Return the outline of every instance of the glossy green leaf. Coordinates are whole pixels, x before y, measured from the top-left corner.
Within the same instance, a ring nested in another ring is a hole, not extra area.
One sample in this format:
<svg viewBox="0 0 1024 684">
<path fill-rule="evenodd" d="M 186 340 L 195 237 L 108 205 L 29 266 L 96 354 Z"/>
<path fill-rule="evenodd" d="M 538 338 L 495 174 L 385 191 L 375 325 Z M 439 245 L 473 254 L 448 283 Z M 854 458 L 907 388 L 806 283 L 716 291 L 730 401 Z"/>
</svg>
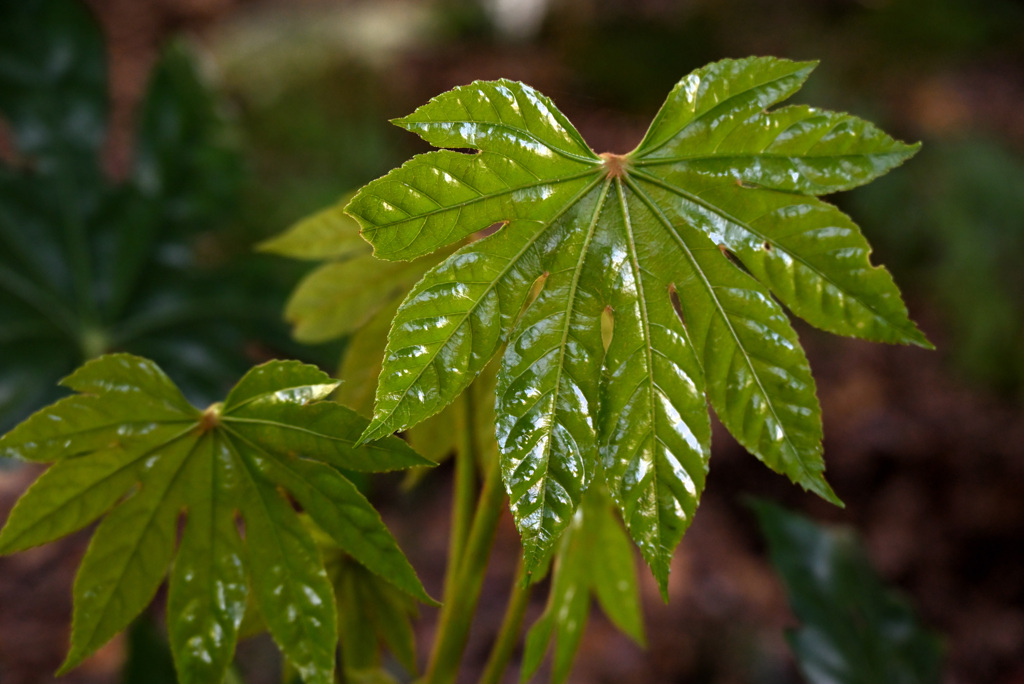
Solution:
<svg viewBox="0 0 1024 684">
<path fill-rule="evenodd" d="M 274 288 L 265 279 L 254 289 L 244 270 L 220 257 L 216 273 L 199 253 L 195 237 L 204 232 L 207 252 L 218 252 L 212 231 L 233 209 L 243 174 L 242 160 L 219 108 L 183 44 L 169 45 L 153 69 L 132 143 L 133 163 L 124 180 L 115 182 L 104 173 L 102 155 L 108 132 L 106 54 L 101 31 L 86 7 L 76 0 L 29 0 L 0 4 L 0 115 L 9 126 L 14 155 L 0 162 L 0 431 L 7 431 L 33 411 L 63 395 L 55 384 L 83 362 L 112 349 L 152 357 L 172 374 L 188 397 L 201 404 L 216 400 L 248 366 L 244 352 L 255 340 L 284 345 Z"/>
<path fill-rule="evenodd" d="M 496 391 L 496 422 L 503 474 L 530 567 L 536 567 L 570 523 L 600 464 L 629 530 L 664 591 L 672 552 L 693 518 L 707 471 L 710 435 L 707 401 L 736 438 L 769 467 L 832 502 L 839 501 L 823 477 L 820 410 L 807 360 L 781 304 L 825 330 L 888 342 L 928 344 L 912 322 L 887 271 L 869 264 L 869 247 L 852 220 L 814 196 L 864 184 L 913 155 L 917 147 L 898 142 L 857 117 L 799 106 L 769 109 L 799 89 L 814 65 L 767 57 L 716 62 L 686 76 L 672 91 L 641 144 L 629 154 L 595 154 L 546 96 L 513 81 L 476 82 L 441 95 L 395 123 L 446 149 L 419 156 L 362 189 L 347 207 L 379 259 L 400 260 L 418 257 L 499 224 L 497 231 L 463 247 L 426 273 L 396 311 L 382 367 L 372 422 L 362 438 L 371 439 L 412 427 L 447 406 L 504 346 Z"/>
<path fill-rule="evenodd" d="M 802 625 L 786 634 L 805 679 L 813 684 L 866 684 L 878 682 L 921 684 L 940 681 L 943 647 L 939 636 L 921 624 L 905 599 L 895 591 L 886 587 L 872 568 L 859 541 L 850 530 L 829 529 L 766 501 L 755 501 L 752 505 L 769 546 L 772 562 L 784 582 L 791 607 Z"/>
<path fill-rule="evenodd" d="M 521 681 L 527 681 L 536 673 L 550 644 L 555 641 L 551 682 L 566 682 L 588 619 L 592 594 L 596 597 L 606 615 L 616 626 L 640 645 L 645 642 L 633 553 L 629 539 L 618 520 L 608 496 L 595 486 L 587 492 L 568 529 L 562 537 L 554 558 L 553 579 L 545 611 L 528 632 L 523 659 Z"/>
<path fill-rule="evenodd" d="M 345 553 L 399 590 L 425 601 L 431 600 L 375 510 L 343 474 L 343 470 L 382 471 L 430 464 L 395 437 L 355 447 L 368 421 L 336 403 L 322 401 L 338 384 L 313 366 L 278 360 L 252 369 L 235 386 L 224 401 L 201 411 L 192 407 L 154 362 L 122 353 L 90 361 L 63 382 L 78 393 L 40 411 L 0 439 L 0 454 L 54 463 L 17 503 L 0 535 L 0 553 L 10 553 L 59 538 L 103 516 L 77 574 L 71 648 L 62 672 L 72 668 L 121 630 L 150 602 L 169 571 L 168 632 L 181 682 L 220 682 L 230 664 L 250 589 L 266 626 L 306 682 L 332 682 L 337 631 L 335 598 L 320 552 L 298 517 L 287 492 Z M 186 520 L 178 546 L 180 518 Z"/>
</svg>

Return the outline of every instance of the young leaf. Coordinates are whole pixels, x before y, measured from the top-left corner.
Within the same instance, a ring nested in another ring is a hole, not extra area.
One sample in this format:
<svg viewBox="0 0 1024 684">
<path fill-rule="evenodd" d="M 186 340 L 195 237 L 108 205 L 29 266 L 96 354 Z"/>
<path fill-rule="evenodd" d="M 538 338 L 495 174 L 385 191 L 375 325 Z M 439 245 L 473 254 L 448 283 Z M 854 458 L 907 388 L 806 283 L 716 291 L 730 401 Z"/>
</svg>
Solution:
<svg viewBox="0 0 1024 684">
<path fill-rule="evenodd" d="M 414 425 L 448 405 L 505 345 L 497 386 L 496 423 L 504 477 L 530 569 L 546 556 L 571 521 L 600 461 L 623 518 L 664 591 L 671 554 L 691 520 L 704 484 L 710 441 L 707 400 L 734 436 L 769 467 L 830 501 L 840 503 L 823 477 L 820 412 L 807 359 L 779 302 L 820 328 L 872 340 L 929 345 L 911 321 L 888 272 L 869 263 L 869 246 L 850 219 L 814 196 L 864 184 L 913 155 L 917 151 L 853 116 L 801 107 L 768 108 L 796 92 L 815 65 L 772 58 L 750 58 L 717 62 L 689 74 L 673 89 L 640 145 L 629 154 L 595 154 L 549 99 L 526 85 L 510 81 L 478 82 L 446 92 L 395 123 L 445 149 L 416 157 L 360 191 L 346 208 L 382 260 L 408 260 L 449 245 L 498 222 L 497 233 L 463 247 L 425 274 L 396 312 L 382 369 L 373 418 L 362 439 L 373 439 Z M 542 282 L 541 294 L 530 300 L 535 283 Z"/>
<path fill-rule="evenodd" d="M 554 640 L 554 660 L 551 680 L 553 684 L 566 681 L 581 640 L 584 627 L 587 623 L 592 593 L 596 596 L 604 612 L 617 627 L 641 645 L 645 643 L 633 554 L 629 540 L 618 521 L 607 495 L 595 486 L 584 495 L 582 504 L 560 542 L 554 561 L 554 574 L 546 609 L 527 634 L 521 677 L 523 682 L 531 678 L 539 667 L 551 641 Z"/>
<path fill-rule="evenodd" d="M 368 422 L 338 404 L 322 401 L 338 384 L 316 368 L 296 362 L 274 361 L 254 368 L 237 383 L 224 402 L 202 411 L 195 409 L 155 364 L 139 357 L 119 353 L 92 360 L 62 382 L 77 393 L 33 415 L 0 440 L 0 455 L 56 463 L 22 496 L 0 534 L 0 553 L 11 553 L 59 538 L 102 517 L 76 578 L 71 650 L 61 671 L 71 669 L 126 626 L 150 602 L 169 569 L 168 628 L 175 662 L 181 682 L 220 682 L 231 660 L 250 589 L 273 637 L 307 682 L 332 682 L 337 625 L 334 597 L 320 554 L 285 493 L 289 493 L 332 540 L 366 568 L 409 595 L 430 602 L 414 572 L 374 509 L 339 470 L 380 471 L 430 464 L 395 437 L 356 448 L 353 444 Z M 177 552 L 175 548 L 181 516 L 186 520 Z"/>
<path fill-rule="evenodd" d="M 864 684 L 876 682 L 938 682 L 941 678 L 942 643 L 939 637 L 920 623 L 903 597 L 884 586 L 870 565 L 858 540 L 848 530 L 830 530 L 766 501 L 753 501 L 752 506 L 769 547 L 772 562 L 785 584 L 790 604 L 802 625 L 786 635 L 806 679 L 813 684 L 837 682 Z"/>
</svg>

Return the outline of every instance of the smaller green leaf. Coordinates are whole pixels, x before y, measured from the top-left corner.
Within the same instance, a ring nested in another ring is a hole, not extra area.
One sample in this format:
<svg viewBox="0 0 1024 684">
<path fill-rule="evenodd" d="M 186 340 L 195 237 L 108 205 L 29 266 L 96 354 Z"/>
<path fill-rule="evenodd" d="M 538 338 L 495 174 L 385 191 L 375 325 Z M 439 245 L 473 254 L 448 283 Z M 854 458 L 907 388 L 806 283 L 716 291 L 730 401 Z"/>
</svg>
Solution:
<svg viewBox="0 0 1024 684">
<path fill-rule="evenodd" d="M 172 565 L 167 617 L 174 661 L 182 684 L 202 684 L 223 679 L 232 658 L 250 591 L 265 623 L 286 656 L 308 682 L 332 683 L 338 622 L 334 597 L 319 551 L 287 497 L 292 496 L 367 569 L 411 595 L 431 600 L 377 513 L 340 469 L 376 471 L 430 464 L 396 437 L 360 447 L 353 446 L 368 421 L 338 404 L 322 401 L 338 384 L 317 368 L 295 362 L 273 361 L 253 369 L 240 380 L 225 400 L 200 412 L 184 402 L 179 391 L 152 362 L 121 353 L 93 360 L 67 379 L 66 384 L 85 393 L 69 397 L 37 413 L 0 439 L 0 447 L 13 456 L 58 461 L 26 492 L 0 533 L 0 554 L 52 540 L 84 526 L 113 508 L 98 526 L 76 579 L 71 648 L 62 672 L 76 665 L 129 623 L 151 599 Z M 181 516 L 186 517 L 180 548 L 175 549 Z"/>
<path fill-rule="evenodd" d="M 416 656 L 414 632 L 410 619 L 417 614 L 415 602 L 407 595 L 397 592 L 357 563 L 340 556 L 334 566 L 332 577 L 337 595 L 343 657 L 346 667 L 367 668 L 380 664 L 378 644 L 385 643 L 409 674 L 416 674 Z M 369 636 L 369 650 L 356 651 L 358 647 Z"/>
<path fill-rule="evenodd" d="M 334 396 L 338 402 L 354 410 L 362 416 L 371 417 L 377 380 L 381 372 L 384 350 L 386 346 L 391 322 L 401 300 L 397 298 L 378 311 L 362 328 L 351 335 L 346 346 L 338 374 L 343 379 Z"/>
<path fill-rule="evenodd" d="M 370 248 L 359 235 L 357 223 L 344 213 L 344 207 L 351 198 L 345 197 L 337 204 L 301 220 L 282 233 L 259 244 L 259 250 L 297 259 L 316 260 L 340 260 L 371 252 Z"/>
<path fill-rule="evenodd" d="M 921 624 L 904 598 L 883 584 L 871 566 L 857 538 L 848 530 L 831 530 L 765 501 L 756 500 L 751 503 L 768 544 L 773 564 L 785 583 L 791 606 L 802 625 L 786 635 L 805 677 L 813 684 L 870 684 L 888 682 L 923 684 L 940 681 L 943 646 L 939 637 Z"/>
<path fill-rule="evenodd" d="M 593 591 L 603 611 L 617 628 L 641 646 L 645 646 L 644 628 L 639 599 L 639 591 L 632 545 L 616 516 L 606 497 L 592 497 L 584 502 L 588 507 L 584 514 L 590 516 L 586 543 L 589 551 L 589 562 L 587 566 L 592 576 L 590 580 Z"/>
<path fill-rule="evenodd" d="M 554 558 L 553 578 L 545 611 L 530 629 L 527 635 L 520 680 L 525 683 L 536 673 L 550 644 L 554 639 L 554 655 L 551 683 L 558 684 L 566 681 L 580 644 L 589 613 L 591 594 L 595 594 L 604 612 L 617 627 L 640 645 L 645 643 L 634 559 L 630 540 L 616 518 L 611 501 L 602 487 L 594 486 L 588 490 L 570 526 L 563 535 Z"/>
</svg>

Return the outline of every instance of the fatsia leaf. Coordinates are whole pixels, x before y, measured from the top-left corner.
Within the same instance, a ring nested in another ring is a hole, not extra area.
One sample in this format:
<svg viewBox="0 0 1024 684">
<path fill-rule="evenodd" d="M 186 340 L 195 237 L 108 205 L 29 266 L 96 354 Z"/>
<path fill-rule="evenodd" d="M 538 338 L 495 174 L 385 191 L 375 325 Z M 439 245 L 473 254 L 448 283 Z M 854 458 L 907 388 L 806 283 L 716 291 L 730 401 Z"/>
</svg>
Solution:
<svg viewBox="0 0 1024 684">
<path fill-rule="evenodd" d="M 645 642 L 633 553 L 629 539 L 616 518 L 610 499 L 598 486 L 587 491 L 569 527 L 562 537 L 555 554 L 552 584 L 545 610 L 528 632 L 523 659 L 521 678 L 524 682 L 532 677 L 539 667 L 550 644 L 554 640 L 554 654 L 551 680 L 553 684 L 566 681 L 587 623 L 592 594 L 596 597 L 606 615 L 621 630 L 642 646 Z"/>
<path fill-rule="evenodd" d="M 57 539 L 102 517 L 77 574 L 71 648 L 62 670 L 71 669 L 127 625 L 150 602 L 169 570 L 168 631 L 181 682 L 221 682 L 230 663 L 250 590 L 270 632 L 306 682 L 332 682 L 337 629 L 335 598 L 319 550 L 288 499 L 292 497 L 333 541 L 364 568 L 410 596 L 431 601 L 379 515 L 341 471 L 388 471 L 431 463 L 394 437 L 358 447 L 354 446 L 367 421 L 350 410 L 324 399 L 338 384 L 317 368 L 296 362 L 273 361 L 254 368 L 237 383 L 224 401 L 201 411 L 191 406 L 167 376 L 150 360 L 119 353 L 90 361 L 62 382 L 76 393 L 36 413 L 0 439 L 0 455 L 54 463 L 18 502 L 0 534 L 0 553 L 10 553 Z M 185 521 L 180 543 L 176 545 L 181 517 Z"/>
<path fill-rule="evenodd" d="M 671 553 L 690 523 L 704 485 L 710 436 L 707 401 L 738 440 L 769 467 L 832 502 L 840 502 L 823 477 L 821 415 L 807 359 L 780 303 L 822 329 L 872 340 L 929 345 L 911 321 L 888 272 L 869 263 L 869 246 L 851 219 L 816 197 L 866 183 L 913 155 L 918 147 L 900 143 L 857 117 L 800 106 L 769 109 L 798 90 L 815 65 L 764 57 L 726 60 L 695 70 L 673 89 L 640 145 L 629 154 L 595 154 L 549 99 L 526 85 L 506 80 L 473 83 L 442 94 L 396 123 L 444 150 L 423 154 L 363 188 L 347 207 L 380 259 L 413 259 L 500 223 L 496 232 L 460 248 L 424 275 L 396 311 L 378 385 L 373 420 L 362 438 L 371 439 L 411 427 L 447 406 L 503 347 L 496 391 L 496 427 L 505 482 L 530 569 L 537 566 L 569 524 L 600 464 L 605 470 L 614 501 L 664 592 Z"/>
<path fill-rule="evenodd" d="M 772 563 L 784 582 L 791 607 L 802 625 L 786 634 L 804 676 L 812 684 L 866 684 L 874 682 L 928 683 L 940 681 L 943 646 L 940 637 L 921 623 L 904 597 L 884 585 L 870 564 L 858 539 L 850 530 L 828 528 L 765 501 L 753 501 L 752 505 L 769 548 Z"/>
</svg>

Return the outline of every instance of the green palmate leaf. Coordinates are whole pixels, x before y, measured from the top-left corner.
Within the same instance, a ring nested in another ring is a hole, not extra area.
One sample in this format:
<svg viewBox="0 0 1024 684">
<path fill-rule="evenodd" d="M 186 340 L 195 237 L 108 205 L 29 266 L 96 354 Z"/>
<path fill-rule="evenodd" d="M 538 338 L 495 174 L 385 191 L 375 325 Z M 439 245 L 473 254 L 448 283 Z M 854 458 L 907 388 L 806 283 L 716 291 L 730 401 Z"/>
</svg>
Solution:
<svg viewBox="0 0 1024 684">
<path fill-rule="evenodd" d="M 805 677 L 813 684 L 867 684 L 877 682 L 920 684 L 940 681 L 943 646 L 939 636 L 921 624 L 904 598 L 884 585 L 870 565 L 858 540 L 849 530 L 831 530 L 767 502 L 755 501 L 752 505 L 769 546 L 772 562 L 785 584 L 791 607 L 802 625 L 786 635 Z"/>
<path fill-rule="evenodd" d="M 71 669 L 123 628 L 149 603 L 170 569 L 167 628 L 181 682 L 221 682 L 231 660 L 250 589 L 266 626 L 306 682 L 332 682 L 337 623 L 333 592 L 318 549 L 284 493 L 288 493 L 332 540 L 365 568 L 411 596 L 430 602 L 416 575 L 374 509 L 339 470 L 380 471 L 430 464 L 395 437 L 358 447 L 354 443 L 368 422 L 340 405 L 321 400 L 338 385 L 318 369 L 296 362 L 271 362 L 250 370 L 221 403 L 202 411 L 193 407 L 155 364 L 139 357 L 118 353 L 87 363 L 62 383 L 78 393 L 40 411 L 0 439 L 0 456 L 55 462 L 18 502 L 0 535 L 0 553 L 11 553 L 59 538 L 103 516 L 77 574 L 71 648 L 63 670 Z M 180 543 L 175 549 L 181 517 L 185 521 Z"/>
<path fill-rule="evenodd" d="M 707 400 L 734 436 L 769 467 L 830 501 L 839 502 L 823 477 L 820 412 L 808 363 L 781 304 L 825 330 L 881 341 L 929 345 L 911 321 L 889 274 L 869 262 L 869 245 L 849 218 L 814 196 L 864 184 L 913 155 L 917 148 L 898 142 L 857 117 L 803 107 L 768 108 L 797 91 L 815 65 L 771 58 L 720 61 L 693 72 L 674 88 L 641 144 L 629 154 L 594 154 L 550 100 L 527 86 L 511 81 L 477 82 L 443 94 L 396 123 L 445 149 L 416 157 L 360 191 L 346 208 L 382 260 L 414 259 L 499 223 L 498 231 L 460 248 L 424 275 L 395 313 L 380 376 L 373 419 L 363 438 L 371 440 L 414 425 L 448 405 L 504 346 L 497 382 L 496 424 L 504 478 L 531 569 L 541 562 L 570 521 L 600 464 L 626 524 L 664 590 L 671 553 L 691 520 L 704 484 L 710 440 Z"/>
<path fill-rule="evenodd" d="M 562 538 L 555 555 L 552 585 L 545 611 L 530 629 L 526 640 L 521 677 L 524 682 L 532 677 L 539 667 L 550 643 L 554 640 L 554 654 L 551 682 L 556 683 L 566 681 L 588 620 L 592 592 L 596 597 L 604 612 L 618 628 L 642 646 L 645 642 L 633 553 L 629 540 L 616 518 L 609 496 L 596 487 L 588 490 L 569 527 Z"/>
</svg>

